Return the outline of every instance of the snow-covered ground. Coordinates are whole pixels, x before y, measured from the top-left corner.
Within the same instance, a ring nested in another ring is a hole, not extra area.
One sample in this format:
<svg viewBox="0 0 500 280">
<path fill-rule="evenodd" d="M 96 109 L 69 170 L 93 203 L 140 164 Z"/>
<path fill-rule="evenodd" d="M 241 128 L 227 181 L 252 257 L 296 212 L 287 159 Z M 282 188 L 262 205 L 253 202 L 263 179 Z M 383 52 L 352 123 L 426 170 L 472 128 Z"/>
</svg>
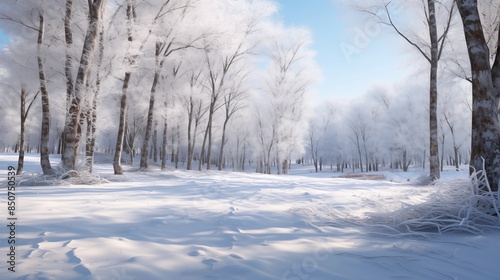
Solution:
<svg viewBox="0 0 500 280">
<path fill-rule="evenodd" d="M 362 180 L 338 178 L 340 174 L 327 171 L 318 174 L 311 172 L 311 167 L 294 168 L 291 175 L 285 176 L 208 171 L 203 172 L 175 170 L 161 171 L 154 168 L 149 172 L 129 172 L 122 176 L 113 176 L 110 164 L 95 164 L 96 172 L 109 183 L 89 185 L 45 185 L 31 186 L 26 183 L 17 188 L 16 273 L 8 271 L 7 189 L 2 187 L 0 214 L 2 218 L 0 248 L 0 279 L 280 279 L 297 280 L 316 279 L 500 279 L 498 260 L 500 249 L 500 233 L 492 230 L 478 235 L 456 232 L 422 236 L 400 235 L 360 223 L 370 216 L 388 216 L 403 205 L 425 203 L 443 186 L 456 185 L 458 189 L 467 183 L 465 174 L 451 170 L 443 173 L 443 179 L 433 186 L 416 184 L 420 170 L 408 173 L 381 172 L 388 180 Z M 15 165 L 17 156 L 2 154 L 0 158 L 0 176 L 6 179 L 7 165 Z M 38 157 L 28 155 L 25 171 L 39 172 Z M 20 181 L 30 176 L 17 176 Z"/>
</svg>

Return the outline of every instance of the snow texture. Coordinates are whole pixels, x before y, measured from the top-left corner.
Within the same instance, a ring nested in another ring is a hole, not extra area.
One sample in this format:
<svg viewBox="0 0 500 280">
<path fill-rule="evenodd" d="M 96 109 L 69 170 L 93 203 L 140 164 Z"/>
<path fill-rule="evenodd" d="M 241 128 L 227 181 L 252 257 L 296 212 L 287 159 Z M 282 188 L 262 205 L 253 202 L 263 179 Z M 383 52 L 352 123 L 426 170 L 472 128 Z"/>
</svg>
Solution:
<svg viewBox="0 0 500 280">
<path fill-rule="evenodd" d="M 113 175 L 112 164 L 97 162 L 95 168 L 100 181 L 93 184 L 34 184 L 34 178 L 41 178 L 37 157 L 31 154 L 26 157 L 25 170 L 36 174 L 17 176 L 22 185 L 17 188 L 18 220 L 16 247 L 17 262 L 15 274 L 7 270 L 8 265 L 3 259 L 0 263 L 0 279 L 357 279 L 498 279 L 500 272 L 497 259 L 500 243 L 498 217 L 485 214 L 497 210 L 491 203 L 499 199 L 486 190 L 475 189 L 481 184 L 471 184 L 466 173 L 447 170 L 436 184 L 431 185 L 419 179 L 421 169 L 405 173 L 384 171 L 365 178 L 339 178 L 340 173 L 325 172 L 313 173 L 313 166 L 293 166 L 289 176 L 207 171 L 197 172 L 174 170 L 161 171 L 151 166 L 148 172 L 128 171 L 122 176 Z M 1 154 L 0 159 L 1 176 L 5 178 L 7 166 L 15 164 L 15 154 Z M 7 239 L 3 237 L 0 242 L 1 255 L 6 259 Z M 0 205 L 6 205 L 6 195 L 1 195 Z M 6 192 L 4 180 L 1 189 Z M 6 236 L 4 225 L 1 233 Z"/>
</svg>

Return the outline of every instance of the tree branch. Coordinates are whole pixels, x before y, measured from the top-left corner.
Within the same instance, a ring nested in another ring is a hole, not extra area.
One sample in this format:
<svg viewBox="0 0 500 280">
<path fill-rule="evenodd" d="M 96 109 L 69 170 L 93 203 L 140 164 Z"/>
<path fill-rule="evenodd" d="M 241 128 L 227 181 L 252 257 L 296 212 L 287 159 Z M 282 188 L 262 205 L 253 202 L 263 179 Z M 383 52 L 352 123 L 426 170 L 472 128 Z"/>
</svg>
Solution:
<svg viewBox="0 0 500 280">
<path fill-rule="evenodd" d="M 389 2 L 384 6 L 385 8 L 386 13 L 388 17 L 390 27 L 391 25 L 395 31 L 404 39 L 411 45 L 415 47 L 424 57 L 430 64 L 431 62 L 431 58 L 416 44 L 400 31 L 394 23 L 391 16 L 388 8 Z"/>
</svg>

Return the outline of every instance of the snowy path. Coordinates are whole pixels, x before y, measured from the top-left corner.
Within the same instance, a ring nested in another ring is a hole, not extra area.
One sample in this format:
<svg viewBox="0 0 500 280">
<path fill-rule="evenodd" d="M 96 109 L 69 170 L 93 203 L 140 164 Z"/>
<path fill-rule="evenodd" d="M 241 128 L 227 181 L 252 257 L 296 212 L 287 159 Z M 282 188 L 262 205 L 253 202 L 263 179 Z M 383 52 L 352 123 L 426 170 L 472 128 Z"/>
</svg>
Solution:
<svg viewBox="0 0 500 280">
<path fill-rule="evenodd" d="M 98 166 L 98 171 L 112 183 L 87 186 L 25 186 L 18 189 L 17 272 L 9 272 L 5 260 L 0 261 L 0 279 L 293 279 L 499 279 L 498 253 L 500 249 L 500 235 L 494 231 L 481 236 L 462 234 L 448 234 L 423 240 L 410 238 L 386 237 L 368 232 L 366 228 L 334 220 L 326 221 L 321 209 L 335 210 L 347 217 L 361 218 L 368 212 L 391 211 L 401 206 L 401 202 L 416 203 L 423 201 L 436 190 L 432 187 L 420 187 L 385 181 L 367 181 L 333 178 L 316 178 L 312 175 L 274 176 L 220 172 L 203 172 L 171 171 L 167 172 L 127 173 L 126 178 L 113 176 L 107 165 Z M 6 231 L 2 230 L 0 249 L 5 259 L 7 250 Z M 0 156 L 2 172 L 12 157 Z M 1 205 L 6 205 L 5 195 L 1 195 Z M 5 218 L 6 210 L 1 215 Z"/>
</svg>

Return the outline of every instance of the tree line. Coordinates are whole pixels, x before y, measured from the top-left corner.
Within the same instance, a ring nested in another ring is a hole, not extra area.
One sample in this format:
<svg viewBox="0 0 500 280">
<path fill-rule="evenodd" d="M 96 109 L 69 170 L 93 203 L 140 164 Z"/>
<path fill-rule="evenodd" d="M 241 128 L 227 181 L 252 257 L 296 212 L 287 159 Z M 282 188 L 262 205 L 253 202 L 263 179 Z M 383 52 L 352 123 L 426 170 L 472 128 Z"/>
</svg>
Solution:
<svg viewBox="0 0 500 280">
<path fill-rule="evenodd" d="M 224 169 L 228 164 L 236 171 L 245 170 L 250 164 L 258 172 L 287 174 L 292 161 L 313 163 L 317 172 L 327 164 L 342 172 L 345 168 L 363 171 L 377 170 L 382 166 L 407 170 L 411 164 L 429 168 L 430 178 L 437 179 L 445 161 L 456 166 L 469 163 L 478 170 L 482 169 L 484 158 L 490 184 L 496 189 L 500 175 L 500 154 L 497 110 L 499 97 L 498 12 L 489 8 L 495 1 L 414 1 L 405 12 L 422 16 L 424 27 L 407 26 L 394 11 L 394 3 L 376 0 L 362 3 L 362 12 L 395 33 L 429 64 L 429 75 L 418 82 L 391 87 L 374 87 L 361 100 L 347 103 L 337 100 L 312 105 L 312 89 L 318 75 L 311 46 L 312 39 L 308 29 L 285 27 L 276 16 L 279 7 L 270 1 L 224 0 L 128 0 L 124 1 L 98 0 L 83 1 L 55 0 L 32 3 L 10 0 L 0 3 L 1 27 L 11 40 L 2 50 L 1 89 L 7 98 L 2 108 L 6 115 L 1 125 L 5 136 L 0 144 L 5 149 L 19 152 L 19 172 L 22 172 L 23 155 L 26 149 L 39 151 L 43 173 L 49 175 L 55 172 L 48 159 L 51 153 L 61 154 L 61 168 L 65 173 L 84 168 L 91 172 L 96 151 L 113 155 L 114 174 L 123 174 L 122 164 L 135 164 L 136 155 L 140 156 L 139 167 L 146 170 L 151 162 L 165 168 L 168 160 L 187 169 Z"/>
</svg>

